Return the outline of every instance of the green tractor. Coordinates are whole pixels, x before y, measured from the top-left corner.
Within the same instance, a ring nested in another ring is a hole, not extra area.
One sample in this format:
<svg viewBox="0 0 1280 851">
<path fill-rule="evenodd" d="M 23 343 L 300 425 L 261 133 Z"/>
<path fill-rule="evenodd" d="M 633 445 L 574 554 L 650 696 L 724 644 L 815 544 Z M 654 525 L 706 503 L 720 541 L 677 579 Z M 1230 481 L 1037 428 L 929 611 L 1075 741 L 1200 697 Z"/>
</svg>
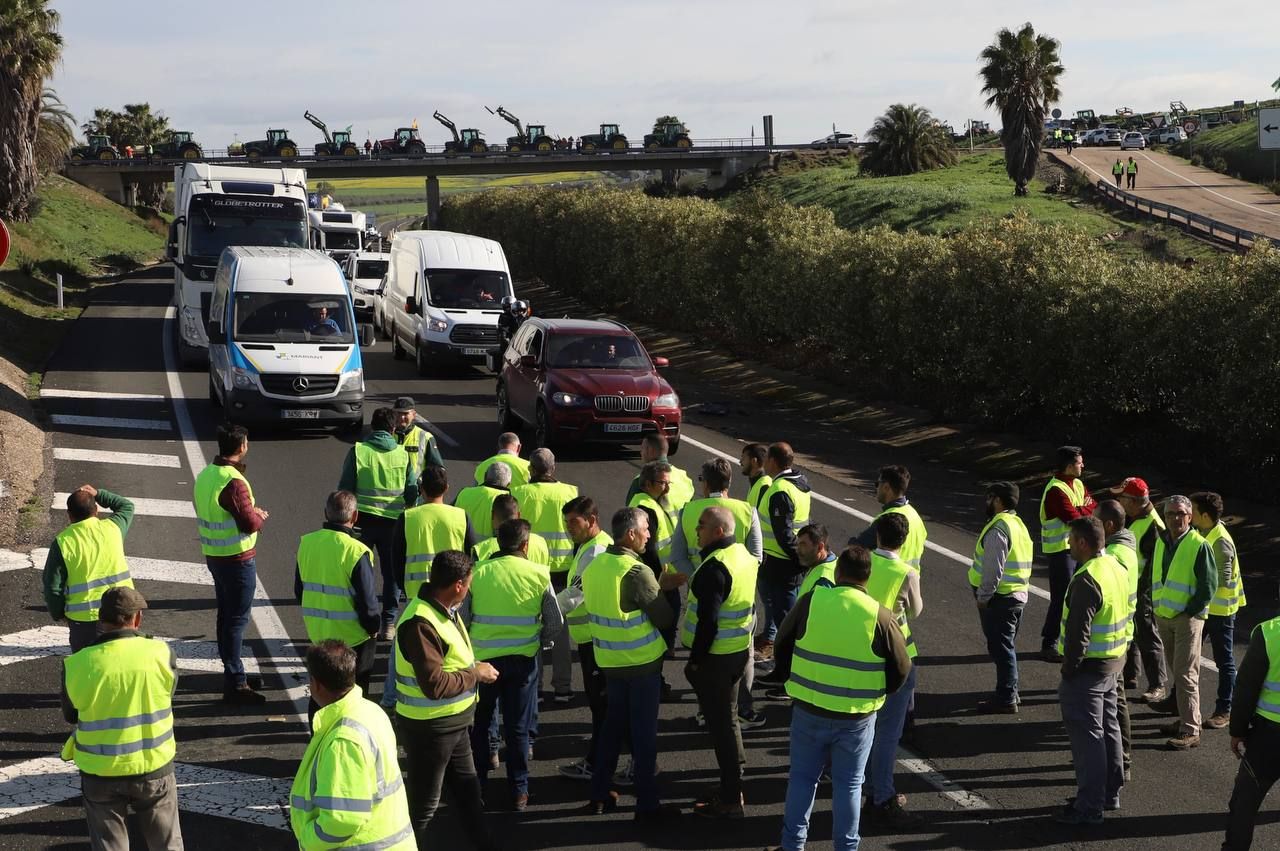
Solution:
<svg viewBox="0 0 1280 851">
<path fill-rule="evenodd" d="M 252 161 L 264 157 L 292 158 L 298 156 L 298 147 L 294 141 L 289 138 L 289 132 L 284 129 L 268 129 L 266 140 L 257 140 L 243 143 L 241 151 Z"/>
<path fill-rule="evenodd" d="M 501 117 L 516 128 L 517 135 L 506 138 L 507 151 L 511 153 L 518 153 L 524 151 L 539 151 L 548 152 L 555 149 L 555 140 L 546 133 L 545 125 L 539 125 L 531 124 L 526 127 L 521 123 L 520 119 L 500 105 L 495 111 L 486 107 L 490 113 Z"/>
<path fill-rule="evenodd" d="M 580 150 L 585 153 L 593 153 L 598 150 L 605 149 L 616 151 L 626 151 L 630 147 L 626 136 L 621 133 L 617 124 L 601 124 L 598 134 L 585 134 L 580 137 Z"/>
<path fill-rule="evenodd" d="M 686 150 L 692 147 L 693 145 L 684 124 L 676 122 L 666 122 L 654 125 L 654 131 L 644 137 L 644 146 L 646 150 L 653 151 L 665 148 L 672 148 Z"/>
<path fill-rule="evenodd" d="M 73 147 L 68 154 L 69 159 L 77 161 L 90 159 L 108 161 L 120 158 L 120 154 L 107 135 L 88 135 L 86 145 Z"/>
<path fill-rule="evenodd" d="M 433 113 L 433 118 L 450 130 L 453 139 L 445 143 L 445 154 L 467 153 L 480 154 L 487 153 L 489 148 L 480 131 L 474 128 L 467 128 L 459 131 L 453 122 L 437 110 Z"/>
<path fill-rule="evenodd" d="M 325 141 L 316 145 L 314 151 L 317 157 L 339 156 L 352 158 L 359 156 L 359 148 L 351 139 L 350 125 L 346 130 L 329 132 L 326 124 L 308 111 L 304 111 L 304 118 L 321 131 Z"/>
<path fill-rule="evenodd" d="M 168 139 L 153 146 L 153 156 L 163 159 L 201 159 L 203 155 L 201 146 L 193 140 L 192 133 L 187 131 L 171 131 Z"/>
</svg>

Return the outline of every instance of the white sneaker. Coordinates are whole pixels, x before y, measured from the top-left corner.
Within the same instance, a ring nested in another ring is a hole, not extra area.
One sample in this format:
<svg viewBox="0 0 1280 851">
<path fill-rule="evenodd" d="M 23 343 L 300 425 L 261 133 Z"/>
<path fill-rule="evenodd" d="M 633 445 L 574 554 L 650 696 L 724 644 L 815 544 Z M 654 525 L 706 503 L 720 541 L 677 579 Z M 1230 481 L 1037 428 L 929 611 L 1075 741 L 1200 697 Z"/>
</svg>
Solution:
<svg viewBox="0 0 1280 851">
<path fill-rule="evenodd" d="M 614 781 L 617 785 L 624 786 L 631 786 L 634 782 L 634 759 L 628 756 L 625 766 L 620 766 L 614 775 Z"/>
</svg>

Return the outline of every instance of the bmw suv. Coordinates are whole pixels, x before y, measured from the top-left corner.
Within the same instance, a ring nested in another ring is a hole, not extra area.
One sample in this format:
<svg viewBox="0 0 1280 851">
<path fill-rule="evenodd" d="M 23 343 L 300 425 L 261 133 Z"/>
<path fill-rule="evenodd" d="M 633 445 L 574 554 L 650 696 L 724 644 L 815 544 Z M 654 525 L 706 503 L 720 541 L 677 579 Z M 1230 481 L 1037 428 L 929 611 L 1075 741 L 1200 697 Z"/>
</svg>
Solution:
<svg viewBox="0 0 1280 851">
<path fill-rule="evenodd" d="M 669 439 L 669 454 L 674 455 L 679 445 L 682 414 L 677 394 L 657 370 L 668 365 L 666 358 L 651 358 L 637 337 L 626 327 L 614 321 L 534 318 L 523 323 L 502 355 L 497 390 L 497 415 L 503 430 L 515 430 L 523 422 L 533 427 L 536 445 L 549 447 L 577 443 L 637 443 L 645 433 L 661 432 Z"/>
</svg>

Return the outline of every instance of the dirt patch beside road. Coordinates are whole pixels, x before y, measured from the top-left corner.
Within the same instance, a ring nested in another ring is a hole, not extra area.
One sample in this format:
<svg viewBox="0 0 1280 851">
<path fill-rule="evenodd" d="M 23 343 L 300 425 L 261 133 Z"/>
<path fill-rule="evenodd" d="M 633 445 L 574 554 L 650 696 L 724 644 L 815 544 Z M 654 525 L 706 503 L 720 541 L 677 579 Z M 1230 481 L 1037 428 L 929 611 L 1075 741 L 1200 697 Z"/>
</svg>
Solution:
<svg viewBox="0 0 1280 851">
<path fill-rule="evenodd" d="M 31 543 L 42 528 L 47 514 L 42 500 L 32 501 L 34 496 L 41 492 L 40 485 L 46 469 L 47 437 L 40 423 L 39 415 L 28 395 L 28 374 L 7 360 L 0 358 L 0 548 L 10 548 Z"/>
</svg>

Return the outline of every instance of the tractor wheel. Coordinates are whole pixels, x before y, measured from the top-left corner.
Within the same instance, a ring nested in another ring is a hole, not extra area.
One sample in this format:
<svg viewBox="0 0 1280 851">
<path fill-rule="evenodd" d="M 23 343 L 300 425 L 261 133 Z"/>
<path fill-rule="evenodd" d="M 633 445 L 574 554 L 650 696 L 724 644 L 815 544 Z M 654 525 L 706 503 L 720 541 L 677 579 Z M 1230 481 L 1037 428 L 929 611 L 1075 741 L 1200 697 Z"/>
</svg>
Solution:
<svg viewBox="0 0 1280 851">
<path fill-rule="evenodd" d="M 261 158 L 261 152 L 258 148 L 253 148 L 246 151 L 246 155 L 249 160 L 257 160 Z"/>
<path fill-rule="evenodd" d="M 647 142 L 644 148 L 648 151 L 658 151 L 661 147 L 659 143 L 655 141 Z"/>
<path fill-rule="evenodd" d="M 342 149 L 342 156 L 350 158 L 354 158 L 359 156 L 359 150 L 355 144 L 349 144 Z"/>
<path fill-rule="evenodd" d="M 298 156 L 298 150 L 293 144 L 283 144 L 278 151 L 278 155 L 283 158 L 292 158 Z"/>
<path fill-rule="evenodd" d="M 507 149 L 509 153 L 517 153 L 521 152 L 522 148 L 519 144 L 510 144 Z"/>
<path fill-rule="evenodd" d="M 553 145 L 551 141 L 547 139 L 542 139 L 537 144 L 537 151 L 549 151 L 553 150 Z"/>
<path fill-rule="evenodd" d="M 85 156 L 81 153 L 71 153 L 68 158 L 73 161 L 83 161 Z"/>
<path fill-rule="evenodd" d="M 481 141 L 475 141 L 470 147 L 470 152 L 474 154 L 479 154 L 486 153 L 488 149 L 486 144 Z"/>
<path fill-rule="evenodd" d="M 115 151 L 109 148 L 107 148 L 100 151 L 97 158 L 102 161 L 111 161 L 117 159 L 117 155 Z"/>
<path fill-rule="evenodd" d="M 180 152 L 180 156 L 184 159 L 200 159 L 202 156 L 202 151 L 197 145 L 185 145 Z"/>
<path fill-rule="evenodd" d="M 412 155 L 421 155 L 425 154 L 425 145 L 420 142 L 413 142 L 406 146 L 405 153 Z"/>
<path fill-rule="evenodd" d="M 691 147 L 691 140 L 687 137 L 681 137 L 676 140 L 675 146 L 678 148 L 687 149 Z"/>
<path fill-rule="evenodd" d="M 597 149 L 596 143 L 592 142 L 586 142 L 582 144 L 581 149 L 582 153 L 595 153 Z"/>
<path fill-rule="evenodd" d="M 627 140 L 622 137 L 617 137 L 612 141 L 611 146 L 613 150 L 627 150 L 629 146 Z"/>
</svg>

